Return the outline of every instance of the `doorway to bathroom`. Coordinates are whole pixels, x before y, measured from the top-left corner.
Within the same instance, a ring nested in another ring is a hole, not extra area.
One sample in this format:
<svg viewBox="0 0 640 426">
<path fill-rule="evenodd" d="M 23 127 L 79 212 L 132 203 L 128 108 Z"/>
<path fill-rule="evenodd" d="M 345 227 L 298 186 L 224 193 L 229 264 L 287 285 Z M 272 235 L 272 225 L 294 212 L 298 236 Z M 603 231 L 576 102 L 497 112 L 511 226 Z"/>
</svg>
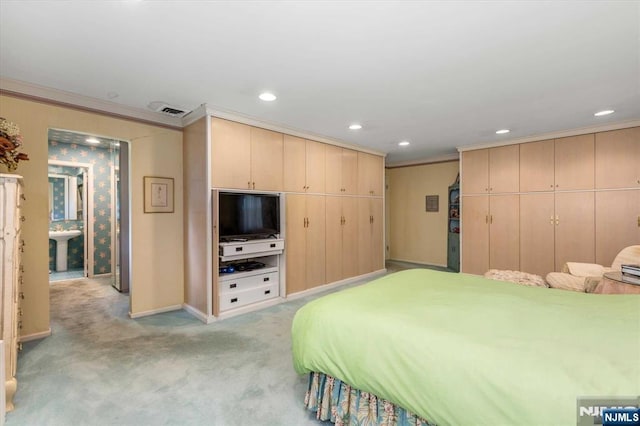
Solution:
<svg viewBox="0 0 640 426">
<path fill-rule="evenodd" d="M 50 284 L 54 284 L 63 281 L 94 278 L 109 279 L 112 286 L 122 292 L 129 292 L 128 248 L 129 244 L 128 195 L 128 142 L 111 138 L 59 129 L 50 129 L 48 133 L 49 219 L 49 256 Z"/>
</svg>

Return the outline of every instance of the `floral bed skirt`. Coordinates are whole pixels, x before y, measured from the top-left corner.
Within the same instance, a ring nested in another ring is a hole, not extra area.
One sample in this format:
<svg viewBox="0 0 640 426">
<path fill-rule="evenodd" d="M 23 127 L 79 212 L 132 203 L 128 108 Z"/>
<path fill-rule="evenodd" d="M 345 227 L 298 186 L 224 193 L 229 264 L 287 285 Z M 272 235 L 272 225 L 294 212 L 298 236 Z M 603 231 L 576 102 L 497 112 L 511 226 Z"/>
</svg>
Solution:
<svg viewBox="0 0 640 426">
<path fill-rule="evenodd" d="M 366 425 L 403 426 L 435 426 L 435 425 L 388 401 L 379 398 L 372 394 L 355 389 L 339 380 L 324 374 L 315 372 L 309 374 L 309 385 L 305 397 L 305 405 L 307 409 L 316 412 L 317 419 L 324 421 L 329 420 L 337 426 L 362 426 Z"/>
</svg>

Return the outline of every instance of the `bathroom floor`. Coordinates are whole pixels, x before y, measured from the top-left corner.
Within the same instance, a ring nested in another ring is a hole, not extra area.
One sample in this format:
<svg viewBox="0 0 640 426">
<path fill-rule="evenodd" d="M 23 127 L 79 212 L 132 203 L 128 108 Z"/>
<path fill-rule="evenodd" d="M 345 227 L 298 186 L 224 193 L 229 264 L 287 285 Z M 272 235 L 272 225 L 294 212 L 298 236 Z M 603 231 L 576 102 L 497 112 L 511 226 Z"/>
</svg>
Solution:
<svg viewBox="0 0 640 426">
<path fill-rule="evenodd" d="M 62 272 L 51 271 L 49 278 L 49 282 L 68 280 L 73 279 L 84 278 L 84 269 L 69 269 L 69 270 Z"/>
</svg>

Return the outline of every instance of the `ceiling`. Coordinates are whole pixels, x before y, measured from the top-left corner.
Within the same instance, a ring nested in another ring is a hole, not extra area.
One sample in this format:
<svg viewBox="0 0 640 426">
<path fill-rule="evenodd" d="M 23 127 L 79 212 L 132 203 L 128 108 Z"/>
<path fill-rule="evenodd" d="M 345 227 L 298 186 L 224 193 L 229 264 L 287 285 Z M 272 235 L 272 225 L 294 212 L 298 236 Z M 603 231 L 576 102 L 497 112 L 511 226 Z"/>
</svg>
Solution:
<svg viewBox="0 0 640 426">
<path fill-rule="evenodd" d="M 0 1 L 0 76 L 148 111 L 149 102 L 159 101 L 191 111 L 204 103 L 209 107 L 388 153 L 388 164 L 447 156 L 456 152 L 455 147 L 501 141 L 640 118 L 640 1 L 534 2 L 267 1 Z M 256 96 L 266 90 L 279 98 L 267 104 Z M 612 108 L 616 113 L 603 117 L 594 117 L 595 111 Z M 348 130 L 349 124 L 358 122 L 364 127 L 360 130 Z M 511 129 L 508 135 L 496 135 L 496 129 Z M 397 146 L 402 139 L 412 142 L 407 148 Z"/>
</svg>

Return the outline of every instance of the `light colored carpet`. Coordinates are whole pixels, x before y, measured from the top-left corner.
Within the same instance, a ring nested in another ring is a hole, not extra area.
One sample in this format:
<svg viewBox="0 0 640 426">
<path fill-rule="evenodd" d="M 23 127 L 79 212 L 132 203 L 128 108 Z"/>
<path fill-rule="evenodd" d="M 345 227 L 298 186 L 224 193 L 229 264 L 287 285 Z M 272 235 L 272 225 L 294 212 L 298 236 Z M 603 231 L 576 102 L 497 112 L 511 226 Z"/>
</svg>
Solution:
<svg viewBox="0 0 640 426">
<path fill-rule="evenodd" d="M 7 414 L 6 425 L 228 425 L 285 425 L 300 426 L 321 424 L 302 406 L 308 378 L 296 375 L 292 366 L 290 328 L 294 313 L 304 304 L 320 295 L 287 302 L 271 308 L 206 325 L 181 310 L 133 320 L 128 318 L 128 297 L 111 288 L 108 279 L 62 281 L 51 285 L 51 315 L 52 337 L 25 343 L 18 361 L 18 390 L 14 400 L 17 409 Z M 405 269 L 405 265 L 390 265 L 391 270 Z M 336 290 L 360 284 L 356 283 Z"/>
</svg>

